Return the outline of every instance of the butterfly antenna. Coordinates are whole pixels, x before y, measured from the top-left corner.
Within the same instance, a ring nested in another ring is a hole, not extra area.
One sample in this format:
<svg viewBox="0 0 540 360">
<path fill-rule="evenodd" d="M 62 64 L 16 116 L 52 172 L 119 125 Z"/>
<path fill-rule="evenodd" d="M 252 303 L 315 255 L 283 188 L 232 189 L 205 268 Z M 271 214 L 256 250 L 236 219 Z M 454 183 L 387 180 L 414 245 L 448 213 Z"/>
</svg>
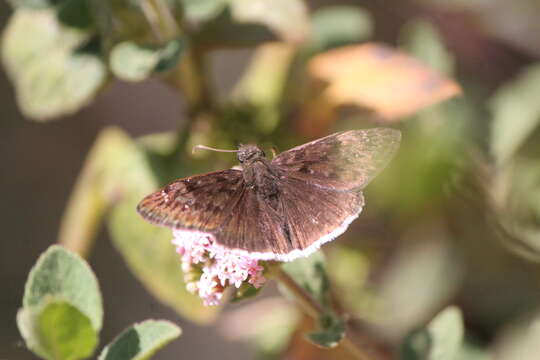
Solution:
<svg viewBox="0 0 540 360">
<path fill-rule="evenodd" d="M 218 149 L 210 147 L 203 145 L 197 145 L 193 147 L 192 152 L 193 153 L 195 153 L 196 150 L 201 150 L 199 149 L 206 150 L 207 150 L 219 152 L 238 152 L 238 150 L 228 150 Z"/>
</svg>

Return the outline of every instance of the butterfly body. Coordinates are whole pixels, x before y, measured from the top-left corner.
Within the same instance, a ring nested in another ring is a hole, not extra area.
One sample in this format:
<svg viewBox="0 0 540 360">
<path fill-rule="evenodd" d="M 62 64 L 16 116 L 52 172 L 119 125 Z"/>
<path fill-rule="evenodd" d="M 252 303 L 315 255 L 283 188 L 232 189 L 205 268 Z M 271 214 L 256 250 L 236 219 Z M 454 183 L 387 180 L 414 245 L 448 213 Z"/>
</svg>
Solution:
<svg viewBox="0 0 540 360">
<path fill-rule="evenodd" d="M 247 187 L 253 190 L 262 201 L 268 201 L 275 210 L 277 206 L 276 202 L 279 192 L 279 188 L 280 172 L 265 156 L 264 152 L 255 145 L 249 145 L 241 145 L 238 154 L 238 159 L 242 166 L 242 176 Z"/>
<path fill-rule="evenodd" d="M 268 260 L 290 260 L 307 255 L 342 233 L 361 211 L 364 201 L 361 190 L 386 164 L 393 155 L 399 143 L 400 135 L 397 130 L 379 128 L 366 130 L 356 130 L 333 134 L 281 153 L 271 160 L 267 159 L 263 151 L 255 145 L 241 145 L 237 155 L 243 170 L 229 169 L 177 180 L 143 199 L 137 208 L 144 218 L 153 223 L 179 230 L 198 231 L 211 234 L 217 243 L 227 248 L 247 253 L 254 258 Z"/>
</svg>

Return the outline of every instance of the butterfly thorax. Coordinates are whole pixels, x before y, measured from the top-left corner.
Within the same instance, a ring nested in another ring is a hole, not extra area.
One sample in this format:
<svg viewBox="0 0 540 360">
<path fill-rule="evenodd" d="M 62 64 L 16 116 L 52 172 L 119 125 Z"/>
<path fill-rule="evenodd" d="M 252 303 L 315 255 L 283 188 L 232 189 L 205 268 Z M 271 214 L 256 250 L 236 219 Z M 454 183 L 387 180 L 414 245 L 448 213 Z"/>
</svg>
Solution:
<svg viewBox="0 0 540 360">
<path fill-rule="evenodd" d="M 242 164 L 244 180 L 247 186 L 255 190 L 258 196 L 269 203 L 272 208 L 277 209 L 277 196 L 279 193 L 279 188 L 278 184 L 279 176 L 277 170 L 265 156 L 265 154 L 261 149 L 254 145 L 241 145 L 238 154 L 238 161 Z"/>
</svg>

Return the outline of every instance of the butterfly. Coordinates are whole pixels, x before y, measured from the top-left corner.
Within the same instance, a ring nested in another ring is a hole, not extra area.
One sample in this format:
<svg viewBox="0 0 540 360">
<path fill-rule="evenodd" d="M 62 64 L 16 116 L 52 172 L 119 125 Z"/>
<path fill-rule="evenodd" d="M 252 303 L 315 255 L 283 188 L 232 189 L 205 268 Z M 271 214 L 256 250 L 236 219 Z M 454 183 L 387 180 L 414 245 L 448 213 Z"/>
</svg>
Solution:
<svg viewBox="0 0 540 360">
<path fill-rule="evenodd" d="M 361 191 L 386 165 L 398 149 L 401 137 L 400 131 L 388 128 L 375 128 L 370 129 L 339 132 L 290 149 L 269 160 L 257 145 L 242 145 L 236 150 L 241 169 L 229 169 L 178 179 L 144 198 L 136 208 L 144 219 L 154 224 L 178 230 L 195 231 L 211 234 L 217 244 L 260 260 L 290 261 L 311 254 L 323 244 L 332 240 L 343 233 L 352 221 L 358 217 L 364 205 L 364 198 Z"/>
</svg>

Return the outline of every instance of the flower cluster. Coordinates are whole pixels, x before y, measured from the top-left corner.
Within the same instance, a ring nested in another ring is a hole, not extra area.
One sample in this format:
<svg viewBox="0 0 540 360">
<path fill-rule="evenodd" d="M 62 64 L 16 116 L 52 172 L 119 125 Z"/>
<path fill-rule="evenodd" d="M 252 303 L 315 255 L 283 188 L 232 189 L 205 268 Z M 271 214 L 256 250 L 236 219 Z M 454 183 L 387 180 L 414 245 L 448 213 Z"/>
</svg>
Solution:
<svg viewBox="0 0 540 360">
<path fill-rule="evenodd" d="M 182 265 L 186 280 L 186 286 L 189 291 L 197 294 L 202 298 L 205 305 L 219 305 L 226 287 L 231 285 L 238 288 L 246 282 L 256 288 L 260 288 L 266 280 L 263 275 L 264 268 L 257 261 L 243 253 L 239 253 L 221 246 L 215 242 L 211 234 L 194 231 L 178 230 L 173 230 L 174 239 L 172 241 L 181 257 Z"/>
</svg>

